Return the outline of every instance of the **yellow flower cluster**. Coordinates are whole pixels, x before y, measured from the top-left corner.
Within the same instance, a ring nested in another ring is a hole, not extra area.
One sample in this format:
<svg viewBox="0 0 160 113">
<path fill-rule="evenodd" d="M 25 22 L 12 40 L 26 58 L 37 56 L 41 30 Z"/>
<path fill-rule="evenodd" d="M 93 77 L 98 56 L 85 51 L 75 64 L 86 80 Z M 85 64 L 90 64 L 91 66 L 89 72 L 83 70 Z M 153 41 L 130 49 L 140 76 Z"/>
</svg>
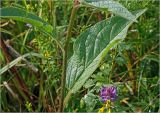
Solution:
<svg viewBox="0 0 160 113">
<path fill-rule="evenodd" d="M 44 54 L 45 57 L 47 58 L 51 57 L 51 52 L 46 51 Z"/>
<path fill-rule="evenodd" d="M 99 109 L 98 113 L 104 113 L 105 108 L 107 108 L 108 112 L 106 113 L 111 113 L 111 101 L 109 100 L 107 100 L 103 106 L 103 107 Z"/>
</svg>

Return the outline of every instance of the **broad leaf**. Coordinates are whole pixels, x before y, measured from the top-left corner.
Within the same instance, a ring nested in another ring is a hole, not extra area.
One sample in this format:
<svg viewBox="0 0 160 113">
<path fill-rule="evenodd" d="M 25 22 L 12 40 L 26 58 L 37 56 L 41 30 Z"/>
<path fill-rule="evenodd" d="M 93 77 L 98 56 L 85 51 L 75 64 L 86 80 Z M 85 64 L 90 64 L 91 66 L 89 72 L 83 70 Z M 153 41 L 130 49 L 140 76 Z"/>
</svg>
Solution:
<svg viewBox="0 0 160 113">
<path fill-rule="evenodd" d="M 0 18 L 8 18 L 24 22 L 32 24 L 32 25 L 42 29 L 48 32 L 49 33 L 51 33 L 53 29 L 53 27 L 43 20 L 37 16 L 22 9 L 14 7 L 8 7 L 4 8 L 0 8 L 0 13 L 1 11 Z"/>
<path fill-rule="evenodd" d="M 127 19 L 134 21 L 136 21 L 135 16 L 130 12 L 123 6 L 118 2 L 117 1 L 109 0 L 82 0 L 82 3 L 92 6 L 96 8 L 104 10 L 108 10 L 112 12 L 117 15 L 121 16 Z"/>
<path fill-rule="evenodd" d="M 66 104 L 69 98 L 72 93 L 76 93 L 84 84 L 86 81 L 96 69 L 99 65 L 101 61 L 110 49 L 112 48 L 125 38 L 127 31 L 129 27 L 133 22 L 133 21 L 117 16 L 116 16 L 106 20 L 102 21 L 89 28 L 81 34 L 75 42 L 74 44 L 73 51 L 74 49 L 73 56 L 69 59 L 67 69 L 66 83 L 66 86 L 69 91 L 65 99 L 64 103 Z M 135 19 L 139 17 L 145 10 L 142 10 L 135 13 L 136 18 Z"/>
</svg>

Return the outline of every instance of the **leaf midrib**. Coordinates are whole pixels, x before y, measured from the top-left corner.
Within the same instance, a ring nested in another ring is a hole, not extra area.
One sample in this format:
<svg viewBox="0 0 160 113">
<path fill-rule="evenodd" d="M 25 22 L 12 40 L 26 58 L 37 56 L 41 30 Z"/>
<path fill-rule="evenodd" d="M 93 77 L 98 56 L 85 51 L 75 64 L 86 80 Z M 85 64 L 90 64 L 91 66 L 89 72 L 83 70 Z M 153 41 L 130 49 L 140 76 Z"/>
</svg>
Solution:
<svg viewBox="0 0 160 113">
<path fill-rule="evenodd" d="M 85 67 L 81 75 L 82 76 L 79 76 L 79 78 L 73 83 L 72 88 L 70 88 L 71 91 L 74 87 L 77 81 L 79 81 L 80 78 L 81 77 L 83 76 L 84 72 L 90 68 L 92 63 L 94 62 L 92 62 L 87 66 Z M 129 21 L 124 24 L 125 26 L 127 23 L 127 26 L 123 28 L 120 32 L 118 32 L 114 39 L 112 41 L 118 40 L 117 39 L 118 34 L 119 34 L 125 29 L 133 22 L 131 21 Z M 100 56 L 107 47 L 110 42 L 111 44 L 111 40 L 110 40 L 106 47 L 95 57 L 94 56 L 93 61 L 99 57 L 99 54 Z M 102 57 L 99 61 L 99 63 L 101 63 L 100 62 L 102 59 Z M 104 29 L 106 26 L 103 27 L 103 28 Z M 121 19 L 121 21 L 122 21 L 122 20 Z M 115 24 L 114 23 L 114 25 L 115 25 Z M 102 31 L 102 30 L 101 29 L 101 31 Z M 96 37 L 96 39 L 97 39 L 97 38 Z M 98 64 L 98 65 L 99 65 L 99 64 Z"/>
</svg>

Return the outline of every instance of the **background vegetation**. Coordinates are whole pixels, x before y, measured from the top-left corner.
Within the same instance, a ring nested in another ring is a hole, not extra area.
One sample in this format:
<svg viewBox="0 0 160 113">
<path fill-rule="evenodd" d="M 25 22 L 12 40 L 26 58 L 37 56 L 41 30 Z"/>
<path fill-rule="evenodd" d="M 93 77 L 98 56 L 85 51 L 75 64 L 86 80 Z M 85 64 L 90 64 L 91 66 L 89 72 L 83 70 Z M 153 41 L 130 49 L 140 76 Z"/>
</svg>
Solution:
<svg viewBox="0 0 160 113">
<path fill-rule="evenodd" d="M 73 95 L 65 109 L 66 111 L 75 112 L 97 112 L 102 105 L 99 95 L 99 91 L 102 86 L 111 84 L 117 87 L 118 93 L 118 97 L 115 103 L 114 103 L 112 111 L 119 112 L 125 111 L 128 112 L 159 112 L 159 42 L 159 2 L 154 0 L 144 0 L 140 1 L 134 0 L 118 0 L 122 4 L 130 11 L 147 8 L 147 11 L 138 19 L 138 23 L 134 23 L 129 29 L 126 39 L 114 49 L 112 49 L 102 62 L 99 67 L 86 82 L 83 86 L 80 91 Z M 12 65 L 10 62 L 17 64 L 7 71 L 0 75 L 0 104 L 1 102 L 0 111 L 7 112 L 25 111 L 54 112 L 59 108 L 60 88 L 60 83 L 62 68 L 62 54 L 59 47 L 56 45 L 54 40 L 32 26 L 25 25 L 28 23 L 11 20 L 13 19 L 1 19 L 0 25 L 1 37 L 9 49 L 5 49 L 1 47 L 0 60 L 1 69 L 9 63 Z M 63 46 L 64 42 L 73 4 L 73 0 L 42 0 L 36 1 L 30 0 L 26 1 L 12 0 L 13 1 L 4 0 L 0 2 L 2 7 L 12 6 L 21 8 L 33 13 L 52 25 L 56 31 L 57 38 Z M 72 32 L 72 36 L 69 48 L 69 59 L 73 52 L 72 46 L 78 35 L 87 28 L 104 19 L 113 15 L 109 12 L 107 13 L 88 7 L 82 7 L 78 9 L 76 14 Z M 21 88 L 25 88 L 25 93 L 32 96 L 32 101 L 26 101 L 20 90 Z M 21 84 L 17 84 L 17 80 L 15 76 L 21 76 Z M 25 55 L 28 54 L 22 61 L 20 55 Z M 11 62 L 18 57 L 20 59 Z"/>
</svg>

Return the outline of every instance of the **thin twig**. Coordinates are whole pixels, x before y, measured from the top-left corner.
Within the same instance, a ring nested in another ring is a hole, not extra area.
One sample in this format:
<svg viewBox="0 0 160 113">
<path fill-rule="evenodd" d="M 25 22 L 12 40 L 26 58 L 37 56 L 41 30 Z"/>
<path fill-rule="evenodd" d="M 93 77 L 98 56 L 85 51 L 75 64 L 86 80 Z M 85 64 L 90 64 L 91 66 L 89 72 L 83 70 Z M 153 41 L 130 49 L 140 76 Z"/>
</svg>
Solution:
<svg viewBox="0 0 160 113">
<path fill-rule="evenodd" d="M 17 52 L 13 47 L 8 44 L 6 44 L 7 47 L 10 54 L 14 57 L 16 57 L 16 58 L 21 56 L 20 53 Z M 37 68 L 24 58 L 22 60 L 25 62 L 28 67 L 29 68 L 36 73 L 37 71 L 38 73 L 38 68 Z"/>
<path fill-rule="evenodd" d="M 14 74 L 14 79 L 13 77 L 14 80 L 13 81 L 15 84 L 18 90 L 21 94 L 25 100 L 29 100 L 32 101 L 32 97 L 29 93 L 29 91 L 26 85 L 25 84 L 25 83 L 18 72 L 17 68 L 15 67 L 13 67 L 10 69 L 13 74 Z M 9 63 L 12 59 L 12 58 L 9 52 L 8 53 L 8 49 L 2 38 L 0 36 L 0 48 L 1 48 L 4 55 L 6 59 L 7 63 Z"/>
</svg>

